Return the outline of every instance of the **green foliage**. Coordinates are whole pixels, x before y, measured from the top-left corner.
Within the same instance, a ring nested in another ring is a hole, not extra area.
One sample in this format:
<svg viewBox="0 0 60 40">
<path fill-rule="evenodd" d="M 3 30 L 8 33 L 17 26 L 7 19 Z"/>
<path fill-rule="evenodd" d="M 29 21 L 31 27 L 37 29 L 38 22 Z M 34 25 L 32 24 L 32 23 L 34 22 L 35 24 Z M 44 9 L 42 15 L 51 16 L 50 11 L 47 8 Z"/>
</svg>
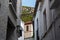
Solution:
<svg viewBox="0 0 60 40">
<path fill-rule="evenodd" d="M 28 14 L 28 11 L 24 10 L 23 9 L 22 14 Z"/>
<path fill-rule="evenodd" d="M 30 9 L 31 7 L 26 7 L 26 6 L 21 7 L 24 9 L 24 10 L 22 10 L 22 15 L 21 15 L 21 18 L 24 22 L 31 21 L 33 19 L 33 16 L 29 13 L 32 10 Z M 25 10 L 24 8 L 26 8 Z M 28 10 L 27 10 L 28 9 Z"/>
<path fill-rule="evenodd" d="M 33 16 L 31 15 L 24 15 L 26 16 L 21 16 L 21 18 L 24 22 L 31 21 L 32 21 Z"/>
</svg>

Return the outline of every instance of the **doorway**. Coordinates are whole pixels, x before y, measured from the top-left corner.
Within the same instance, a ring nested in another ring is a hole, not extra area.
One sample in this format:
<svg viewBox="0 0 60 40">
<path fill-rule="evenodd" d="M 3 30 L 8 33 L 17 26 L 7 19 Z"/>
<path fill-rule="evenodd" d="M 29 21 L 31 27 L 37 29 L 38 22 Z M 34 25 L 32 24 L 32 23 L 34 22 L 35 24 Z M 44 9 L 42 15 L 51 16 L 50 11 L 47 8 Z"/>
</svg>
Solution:
<svg viewBox="0 0 60 40">
<path fill-rule="evenodd" d="M 9 19 L 11 18 L 8 18 L 7 27 L 6 39 L 7 40 L 12 40 L 13 33 L 15 28 L 11 20 Z"/>
</svg>

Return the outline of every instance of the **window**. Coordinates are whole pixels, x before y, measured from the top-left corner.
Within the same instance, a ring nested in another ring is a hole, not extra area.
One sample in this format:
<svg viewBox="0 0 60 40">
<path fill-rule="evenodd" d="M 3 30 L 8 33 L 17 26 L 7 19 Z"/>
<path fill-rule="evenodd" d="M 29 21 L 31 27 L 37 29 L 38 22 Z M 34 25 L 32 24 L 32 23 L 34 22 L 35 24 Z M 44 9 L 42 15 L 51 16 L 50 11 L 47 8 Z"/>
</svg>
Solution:
<svg viewBox="0 0 60 40">
<path fill-rule="evenodd" d="M 35 40 L 39 40 L 39 37 L 38 30 L 36 31 L 37 39 Z"/>
<path fill-rule="evenodd" d="M 37 29 L 38 27 L 38 17 L 37 19 Z"/>
<path fill-rule="evenodd" d="M 29 31 L 29 27 L 27 25 L 26 30 L 27 31 Z"/>
<path fill-rule="evenodd" d="M 44 24 L 44 31 L 48 30 L 47 29 L 47 24 L 46 15 L 46 11 L 45 9 L 43 14 Z"/>
</svg>

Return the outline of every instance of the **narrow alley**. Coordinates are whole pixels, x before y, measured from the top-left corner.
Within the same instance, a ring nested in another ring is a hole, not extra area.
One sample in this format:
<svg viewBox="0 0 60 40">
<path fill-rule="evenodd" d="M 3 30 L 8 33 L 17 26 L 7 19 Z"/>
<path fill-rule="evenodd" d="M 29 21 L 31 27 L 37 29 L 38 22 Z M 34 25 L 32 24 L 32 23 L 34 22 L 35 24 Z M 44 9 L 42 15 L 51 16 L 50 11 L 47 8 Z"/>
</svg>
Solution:
<svg viewBox="0 0 60 40">
<path fill-rule="evenodd" d="M 0 40 L 60 40 L 60 0 L 0 0 Z"/>
</svg>

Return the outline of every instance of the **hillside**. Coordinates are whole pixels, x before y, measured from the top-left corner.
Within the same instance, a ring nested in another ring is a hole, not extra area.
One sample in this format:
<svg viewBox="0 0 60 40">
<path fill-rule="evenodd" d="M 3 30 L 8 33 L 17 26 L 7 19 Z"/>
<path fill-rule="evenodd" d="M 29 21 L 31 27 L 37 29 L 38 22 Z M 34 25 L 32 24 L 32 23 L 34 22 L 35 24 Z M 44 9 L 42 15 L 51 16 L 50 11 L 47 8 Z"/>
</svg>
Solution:
<svg viewBox="0 0 60 40">
<path fill-rule="evenodd" d="M 32 21 L 33 16 L 34 12 L 34 8 L 32 7 L 22 6 L 22 13 L 21 18 L 24 22 L 31 21 Z"/>
</svg>

